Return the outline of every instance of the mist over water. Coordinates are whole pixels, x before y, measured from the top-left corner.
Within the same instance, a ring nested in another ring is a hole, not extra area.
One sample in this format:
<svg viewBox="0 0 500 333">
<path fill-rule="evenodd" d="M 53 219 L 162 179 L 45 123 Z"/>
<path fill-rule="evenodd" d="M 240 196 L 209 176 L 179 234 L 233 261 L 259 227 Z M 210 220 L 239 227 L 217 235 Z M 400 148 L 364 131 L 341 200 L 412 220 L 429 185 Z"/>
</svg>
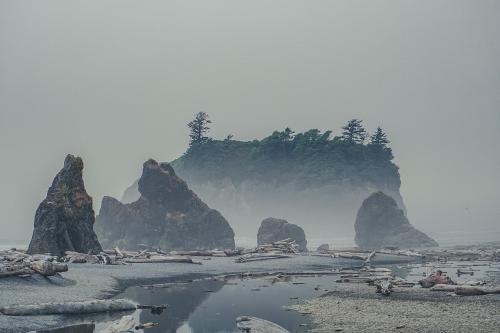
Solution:
<svg viewBox="0 0 500 333">
<path fill-rule="evenodd" d="M 184 153 L 188 140 L 186 124 L 198 110 L 207 112 L 213 121 L 211 135 L 222 139 L 232 132 L 238 140 L 260 139 L 287 126 L 297 131 L 332 129 L 336 136 L 347 119 L 360 118 L 371 132 L 379 125 L 387 131 L 401 175 L 401 192 L 410 222 L 445 245 L 446 241 L 499 240 L 500 226 L 500 148 L 500 39 L 499 1 L 318 1 L 262 0 L 242 2 L 227 0 L 203 1 L 151 1 L 146 4 L 129 0 L 89 1 L 0 1 L 0 114 L 0 240 L 1 246 L 29 242 L 35 211 L 68 152 L 83 157 L 86 188 L 93 197 L 96 214 L 103 195 L 120 198 L 126 188 L 139 177 L 142 163 L 149 158 L 170 162 Z M 312 230 L 309 234 L 327 233 L 321 243 L 348 244 L 348 229 L 332 227 L 327 230 Z M 291 223 L 306 224 L 301 217 L 288 216 Z M 250 231 L 238 237 L 250 240 Z M 255 216 L 255 229 L 260 222 L 262 216 Z"/>
</svg>

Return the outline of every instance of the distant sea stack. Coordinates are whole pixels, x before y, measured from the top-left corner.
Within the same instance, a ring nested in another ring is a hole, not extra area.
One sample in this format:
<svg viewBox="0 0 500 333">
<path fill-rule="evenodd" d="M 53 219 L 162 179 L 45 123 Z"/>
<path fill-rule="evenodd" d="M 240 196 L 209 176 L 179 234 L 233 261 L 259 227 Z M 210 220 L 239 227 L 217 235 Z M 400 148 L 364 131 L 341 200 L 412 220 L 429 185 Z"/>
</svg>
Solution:
<svg viewBox="0 0 500 333">
<path fill-rule="evenodd" d="M 403 211 L 399 208 L 395 200 L 382 192 L 376 192 L 363 201 L 362 205 L 357 214 L 355 225 L 355 241 L 360 247 L 374 249 L 380 248 L 386 246 L 393 246 L 401 248 L 408 248 L 431 247 L 438 246 L 437 242 L 422 232 L 414 228 L 409 222 Z"/>
<path fill-rule="evenodd" d="M 289 238 L 293 239 L 299 246 L 299 251 L 307 251 L 307 243 L 304 231 L 301 227 L 290 223 L 285 220 L 273 218 L 265 218 L 262 222 L 258 231 L 257 237 L 257 241 L 258 245 L 269 244 L 273 242 L 283 240 Z"/>
<path fill-rule="evenodd" d="M 309 237 L 320 238 L 353 237 L 353 224 L 357 211 L 365 198 L 375 191 L 382 191 L 395 199 L 401 209 L 406 210 L 399 191 L 401 182 L 398 167 L 393 162 L 392 149 L 375 138 L 363 142 L 354 140 L 340 133 L 333 137 L 331 131 L 322 132 L 312 129 L 302 133 L 294 133 L 287 129 L 276 131 L 261 140 L 240 141 L 229 138 L 223 140 L 211 139 L 199 144 L 191 145 L 183 155 L 171 163 L 175 171 L 204 202 L 217 209 L 229 220 L 237 235 L 254 238 L 260 225 L 256 222 L 270 216 L 279 216 L 289 221 L 305 221 L 302 226 Z M 140 195 L 137 181 L 124 193 L 122 202 L 127 203 L 137 200 Z"/>
<path fill-rule="evenodd" d="M 94 223 L 94 211 L 92 207 L 92 199 L 86 192 L 82 176 L 83 162 L 81 158 L 70 155 L 66 156 L 62 170 L 56 175 L 46 197 L 39 206 L 35 215 L 33 235 L 27 253 L 34 254 L 48 253 L 61 256 L 66 251 L 75 251 L 83 253 L 97 254 L 103 250 L 93 229 Z"/>
<path fill-rule="evenodd" d="M 184 181 L 176 175 L 172 167 L 167 163 L 159 163 L 151 159 L 143 164 L 143 172 L 138 184 L 140 195 L 139 199 L 129 204 L 124 204 L 112 197 L 104 197 L 97 220 L 97 228 L 101 241 L 105 247 L 117 246 L 128 249 L 137 249 L 144 245 L 165 250 L 224 249 L 231 249 L 235 248 L 234 232 L 226 220 L 217 210 L 211 209 L 192 191 L 188 187 Z"/>
</svg>

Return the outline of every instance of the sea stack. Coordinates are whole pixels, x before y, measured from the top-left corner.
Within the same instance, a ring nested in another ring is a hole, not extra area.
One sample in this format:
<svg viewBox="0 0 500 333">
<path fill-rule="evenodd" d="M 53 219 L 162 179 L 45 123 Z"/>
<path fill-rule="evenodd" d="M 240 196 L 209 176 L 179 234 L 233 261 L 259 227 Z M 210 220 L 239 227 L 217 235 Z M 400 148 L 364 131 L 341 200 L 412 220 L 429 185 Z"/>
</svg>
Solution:
<svg viewBox="0 0 500 333">
<path fill-rule="evenodd" d="M 392 246 L 402 248 L 410 248 L 431 247 L 438 246 L 437 242 L 422 232 L 414 228 L 409 222 L 403 211 L 398 206 L 395 200 L 381 191 L 374 193 L 364 200 L 361 207 L 358 211 L 355 224 L 355 241 L 361 247 L 371 249 L 375 249 L 388 246 Z"/>
<path fill-rule="evenodd" d="M 258 245 L 269 244 L 273 242 L 283 240 L 289 238 L 293 239 L 299 246 L 299 251 L 307 251 L 307 243 L 304 231 L 302 228 L 285 220 L 281 219 L 273 218 L 265 218 L 262 222 L 260 227 L 258 231 L 257 238 Z"/>
<path fill-rule="evenodd" d="M 97 218 L 97 229 L 104 246 L 109 247 L 117 246 L 131 250 L 138 249 L 144 246 L 158 248 L 165 250 L 193 250 L 218 249 L 233 249 L 235 246 L 233 230 L 225 219 L 217 210 L 211 209 L 192 191 L 188 187 L 186 183 L 176 175 L 172 167 L 167 163 L 160 163 L 151 159 L 144 163 L 143 172 L 138 184 L 140 198 L 132 203 L 124 204 L 112 197 L 104 197 L 102 203 L 100 212 Z"/>
<path fill-rule="evenodd" d="M 71 155 L 67 155 L 64 162 L 64 166 L 54 179 L 49 189 L 46 197 L 39 206 L 35 215 L 33 235 L 27 253 L 34 254 L 48 253 L 61 256 L 66 251 L 73 251 L 94 254 L 98 254 L 102 249 L 94 232 L 93 228 L 95 219 L 92 204 L 92 199 L 86 192 L 82 175 L 83 163 L 82 158 Z"/>
</svg>

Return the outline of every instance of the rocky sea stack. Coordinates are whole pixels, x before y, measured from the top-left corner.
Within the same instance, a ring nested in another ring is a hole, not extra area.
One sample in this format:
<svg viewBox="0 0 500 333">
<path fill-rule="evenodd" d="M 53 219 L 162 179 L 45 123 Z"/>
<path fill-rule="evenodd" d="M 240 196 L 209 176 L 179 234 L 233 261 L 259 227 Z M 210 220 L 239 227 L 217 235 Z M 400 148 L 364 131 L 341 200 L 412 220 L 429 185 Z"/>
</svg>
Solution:
<svg viewBox="0 0 500 333">
<path fill-rule="evenodd" d="M 307 243 L 304 231 L 302 228 L 294 224 L 292 224 L 283 219 L 269 218 L 265 218 L 262 222 L 258 231 L 257 239 L 258 245 L 269 244 L 273 242 L 283 240 L 289 238 L 293 239 L 299 246 L 299 251 L 307 251 Z"/>
<path fill-rule="evenodd" d="M 382 192 L 376 192 L 363 201 L 362 205 L 357 214 L 355 225 L 355 230 L 356 234 L 355 239 L 356 243 L 361 247 L 374 249 L 386 246 L 393 246 L 401 248 L 413 248 L 438 246 L 437 242 L 422 232 L 414 228 L 409 222 L 403 211 L 398 206 L 395 200 Z"/>
<path fill-rule="evenodd" d="M 118 246 L 128 249 L 137 249 L 144 245 L 165 250 L 224 249 L 233 249 L 235 245 L 234 240 L 234 232 L 226 220 L 217 210 L 211 209 L 192 191 L 188 187 L 186 183 L 176 175 L 172 167 L 167 163 L 159 163 L 151 159 L 143 164 L 143 171 L 138 187 L 141 195 L 139 199 L 129 204 L 124 204 L 112 197 L 104 197 L 102 203 L 100 212 L 97 218 L 97 229 L 104 247 Z"/>
<path fill-rule="evenodd" d="M 64 166 L 54 179 L 46 197 L 39 206 L 36 212 L 34 223 L 34 232 L 28 250 L 30 254 L 50 253 L 54 255 L 63 255 L 65 251 L 75 251 L 85 253 L 96 254 L 103 251 L 93 230 L 94 220 L 94 211 L 92 207 L 92 199 L 86 192 L 82 176 L 83 162 L 81 158 L 69 154 L 64 161 Z"/>
</svg>

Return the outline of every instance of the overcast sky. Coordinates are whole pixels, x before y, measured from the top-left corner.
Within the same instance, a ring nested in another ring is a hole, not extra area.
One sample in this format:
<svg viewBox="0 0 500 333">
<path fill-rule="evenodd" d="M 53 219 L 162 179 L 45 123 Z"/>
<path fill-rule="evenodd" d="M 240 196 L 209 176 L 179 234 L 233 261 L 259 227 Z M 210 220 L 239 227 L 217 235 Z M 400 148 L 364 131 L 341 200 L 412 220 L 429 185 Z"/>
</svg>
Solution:
<svg viewBox="0 0 500 333">
<path fill-rule="evenodd" d="M 188 137 L 185 125 L 196 111 L 206 111 L 213 121 L 212 136 L 221 138 L 231 133 L 241 141 L 264 137 L 274 130 L 289 126 L 299 132 L 310 128 L 331 129 L 338 135 L 341 126 L 351 118 L 363 119 L 369 131 L 381 125 L 389 134 L 402 177 L 402 192 L 411 222 L 424 231 L 435 231 L 458 228 L 500 229 L 500 1 L 419 0 L 409 1 L 260 0 L 134 1 L 127 0 L 37 1 L 0 0 L 0 238 L 30 239 L 35 211 L 68 152 L 84 158 L 86 186 L 97 207 L 103 195 L 121 196 L 124 189 L 140 174 L 143 161 L 150 157 L 164 161 L 175 159 L 185 150 Z"/>
</svg>

